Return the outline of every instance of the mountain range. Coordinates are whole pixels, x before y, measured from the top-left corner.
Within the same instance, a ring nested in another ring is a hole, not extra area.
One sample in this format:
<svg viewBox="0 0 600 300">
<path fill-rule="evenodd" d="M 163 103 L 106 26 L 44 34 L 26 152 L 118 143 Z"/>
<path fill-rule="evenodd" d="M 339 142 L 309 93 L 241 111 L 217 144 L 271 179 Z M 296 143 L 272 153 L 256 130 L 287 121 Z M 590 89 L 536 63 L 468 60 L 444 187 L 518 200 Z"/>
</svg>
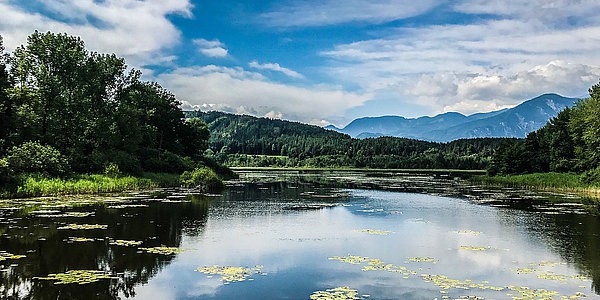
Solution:
<svg viewBox="0 0 600 300">
<path fill-rule="evenodd" d="M 512 108 L 485 113 L 472 114 L 467 116 L 456 112 L 449 112 L 431 117 L 427 116 L 416 118 L 406 118 L 399 116 L 366 117 L 356 119 L 343 128 L 338 128 L 332 125 L 326 126 L 325 129 L 333 130 L 358 138 L 371 138 L 385 136 L 401 137 L 438 142 L 446 142 L 466 138 L 497 137 L 505 137 L 524 138 L 531 132 L 538 130 L 565 108 L 573 106 L 579 99 L 565 97 L 555 94 L 544 94 L 526 101 Z"/>
</svg>

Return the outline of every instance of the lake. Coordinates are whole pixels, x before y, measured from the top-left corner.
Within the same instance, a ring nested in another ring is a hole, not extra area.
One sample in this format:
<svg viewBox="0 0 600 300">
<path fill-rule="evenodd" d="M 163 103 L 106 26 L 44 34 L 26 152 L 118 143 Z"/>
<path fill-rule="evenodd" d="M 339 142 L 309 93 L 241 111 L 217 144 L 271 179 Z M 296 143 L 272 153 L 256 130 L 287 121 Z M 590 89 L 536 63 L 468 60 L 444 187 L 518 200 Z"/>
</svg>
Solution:
<svg viewBox="0 0 600 300">
<path fill-rule="evenodd" d="M 478 187 L 453 177 L 386 173 L 336 172 L 313 173 L 293 172 L 242 172 L 241 180 L 230 182 L 221 195 L 198 195 L 186 190 L 169 189 L 105 198 L 74 197 L 3 201 L 0 206 L 0 296 L 5 299 L 310 299 L 528 299 L 600 298 L 600 221 L 586 205 L 561 202 L 578 196 L 499 188 Z"/>
</svg>

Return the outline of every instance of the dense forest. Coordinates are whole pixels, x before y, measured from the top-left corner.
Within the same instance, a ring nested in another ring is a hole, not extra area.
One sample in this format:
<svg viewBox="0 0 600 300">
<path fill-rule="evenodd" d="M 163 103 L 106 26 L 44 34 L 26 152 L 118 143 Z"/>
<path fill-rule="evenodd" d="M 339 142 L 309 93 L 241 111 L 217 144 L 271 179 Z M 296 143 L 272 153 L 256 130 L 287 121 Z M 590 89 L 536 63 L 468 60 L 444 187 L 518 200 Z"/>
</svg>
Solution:
<svg viewBox="0 0 600 300">
<path fill-rule="evenodd" d="M 141 81 L 141 71 L 128 68 L 124 60 L 113 54 L 102 54 L 86 50 L 84 42 L 79 38 L 63 34 L 35 32 L 27 38 L 27 43 L 6 54 L 0 36 L 0 178 L 5 184 L 11 176 L 23 173 L 35 173 L 62 177 L 72 173 L 88 173 L 101 172 L 109 166 L 114 170 L 131 174 L 139 174 L 143 172 L 181 172 L 192 169 L 203 160 L 202 154 L 207 147 L 209 133 L 205 124 L 197 119 L 186 119 L 175 96 L 155 82 Z"/>
<path fill-rule="evenodd" d="M 266 166 L 289 167 L 346 167 L 369 168 L 446 169 L 486 169 L 494 150 L 505 139 L 477 139 L 459 140 L 448 143 L 437 143 L 401 138 L 386 137 L 363 139 L 354 139 L 347 135 L 310 125 L 300 123 L 241 115 L 234 115 L 221 112 L 196 112 L 186 112 L 186 117 L 196 117 L 202 119 L 208 126 L 211 133 L 207 155 L 230 166 L 246 166 L 251 167 Z"/>
<path fill-rule="evenodd" d="M 547 125 L 537 131 L 531 133 L 524 139 L 505 140 L 499 145 L 490 165 L 490 174 L 519 174 L 539 172 L 563 172 L 584 173 L 583 179 L 588 182 L 600 182 L 600 83 L 590 88 L 590 98 L 579 101 L 573 108 L 564 110 L 555 118 L 549 121 Z"/>
</svg>

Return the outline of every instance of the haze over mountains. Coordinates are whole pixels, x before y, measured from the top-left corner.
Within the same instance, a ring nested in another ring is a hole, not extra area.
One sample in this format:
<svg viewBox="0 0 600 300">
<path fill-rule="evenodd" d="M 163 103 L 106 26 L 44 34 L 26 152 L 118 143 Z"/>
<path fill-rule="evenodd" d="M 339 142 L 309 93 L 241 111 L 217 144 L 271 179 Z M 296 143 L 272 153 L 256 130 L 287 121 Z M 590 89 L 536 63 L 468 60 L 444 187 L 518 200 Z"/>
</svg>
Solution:
<svg viewBox="0 0 600 300">
<path fill-rule="evenodd" d="M 324 128 L 344 133 L 357 138 L 365 138 L 385 136 L 403 137 L 429 141 L 444 142 L 465 138 L 496 137 L 507 137 L 524 138 L 529 133 L 542 127 L 551 119 L 557 116 L 559 112 L 568 107 L 572 107 L 579 99 L 565 97 L 555 94 L 545 94 L 526 101 L 515 107 L 487 113 L 480 113 L 467 116 L 454 112 L 445 113 L 431 117 L 426 116 L 412 119 L 396 116 L 368 117 L 356 119 L 342 129 L 329 125 Z"/>
</svg>

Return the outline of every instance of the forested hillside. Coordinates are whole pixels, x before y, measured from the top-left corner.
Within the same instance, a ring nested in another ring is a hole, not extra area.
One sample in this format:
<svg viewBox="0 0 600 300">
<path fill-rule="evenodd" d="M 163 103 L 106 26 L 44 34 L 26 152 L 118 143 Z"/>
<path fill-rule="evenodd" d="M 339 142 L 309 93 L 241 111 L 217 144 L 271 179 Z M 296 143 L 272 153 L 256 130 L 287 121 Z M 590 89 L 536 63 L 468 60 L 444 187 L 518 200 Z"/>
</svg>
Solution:
<svg viewBox="0 0 600 300">
<path fill-rule="evenodd" d="M 528 135 L 525 139 L 505 140 L 500 146 L 494 157 L 489 171 L 494 174 L 518 174 L 540 172 L 564 172 L 585 173 L 584 180 L 590 182 L 600 182 L 600 83 L 590 88 L 590 98 L 580 101 L 572 108 L 565 110 L 541 129 Z"/>
<path fill-rule="evenodd" d="M 385 137 L 372 139 L 354 139 L 347 135 L 328 130 L 315 126 L 300 123 L 216 112 L 198 112 L 186 112 L 186 117 L 197 117 L 206 122 L 211 133 L 207 154 L 230 166 L 328 167 L 387 168 L 405 168 L 414 169 L 437 168 L 466 169 L 486 169 L 495 148 L 503 139 L 481 139 L 459 140 L 449 143 L 435 143 L 410 139 Z"/>
</svg>

